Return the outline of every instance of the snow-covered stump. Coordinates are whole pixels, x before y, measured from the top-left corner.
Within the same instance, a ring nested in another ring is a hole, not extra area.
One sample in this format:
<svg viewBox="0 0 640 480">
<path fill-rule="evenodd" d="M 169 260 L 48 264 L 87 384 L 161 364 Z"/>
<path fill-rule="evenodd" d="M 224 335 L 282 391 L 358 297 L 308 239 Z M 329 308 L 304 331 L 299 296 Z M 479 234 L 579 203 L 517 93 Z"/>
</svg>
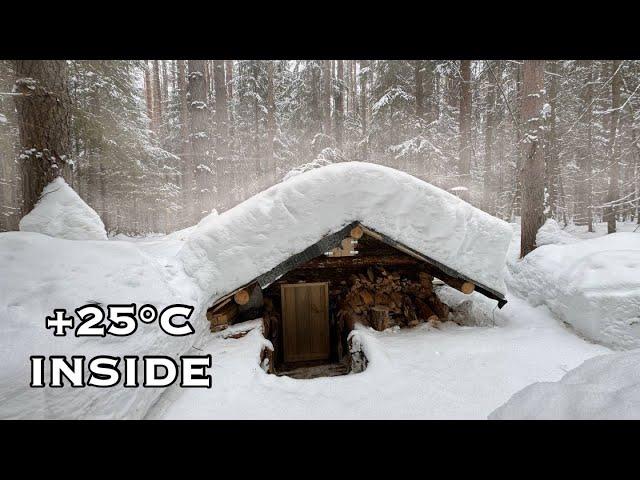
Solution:
<svg viewBox="0 0 640 480">
<path fill-rule="evenodd" d="M 348 340 L 350 359 L 350 367 L 349 369 L 351 373 L 361 373 L 367 368 L 368 360 L 364 352 L 360 336 L 354 332 L 349 335 Z"/>
</svg>

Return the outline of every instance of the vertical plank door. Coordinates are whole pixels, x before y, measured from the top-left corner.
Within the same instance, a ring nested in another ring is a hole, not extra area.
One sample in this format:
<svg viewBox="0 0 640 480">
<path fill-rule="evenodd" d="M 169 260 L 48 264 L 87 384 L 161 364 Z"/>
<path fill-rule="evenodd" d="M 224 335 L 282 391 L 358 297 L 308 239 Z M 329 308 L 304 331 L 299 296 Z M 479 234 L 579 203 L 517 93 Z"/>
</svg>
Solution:
<svg viewBox="0 0 640 480">
<path fill-rule="evenodd" d="M 300 284 L 282 284 L 281 289 L 283 329 L 284 362 L 296 362 L 314 360 L 328 360 L 330 353 L 328 309 L 328 283 L 304 283 Z"/>
</svg>

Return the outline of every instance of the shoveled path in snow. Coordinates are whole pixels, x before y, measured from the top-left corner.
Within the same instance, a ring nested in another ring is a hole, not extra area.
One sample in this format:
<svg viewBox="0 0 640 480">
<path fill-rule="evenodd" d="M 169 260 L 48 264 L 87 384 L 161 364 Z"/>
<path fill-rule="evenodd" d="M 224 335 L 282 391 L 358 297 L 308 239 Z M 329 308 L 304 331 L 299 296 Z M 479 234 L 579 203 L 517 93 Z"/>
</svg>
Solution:
<svg viewBox="0 0 640 480">
<path fill-rule="evenodd" d="M 146 418 L 215 419 L 350 419 L 389 419 L 393 418 L 454 419 L 485 418 L 513 394 L 533 382 L 555 381 L 588 358 L 610 352 L 607 348 L 586 342 L 552 317 L 545 307 L 534 308 L 518 298 L 511 297 L 503 310 L 495 312 L 497 327 L 464 327 L 450 322 L 436 329 L 424 324 L 416 328 L 381 332 L 361 330 L 370 352 L 370 367 L 363 373 L 337 377 L 301 380 L 265 374 L 258 365 L 262 339 L 258 320 L 251 323 L 256 327 L 241 339 L 223 339 L 228 330 L 211 338 L 196 354 L 211 353 L 213 358 L 213 385 L 211 389 L 187 389 L 173 388 L 167 391 L 150 411 Z"/>
</svg>

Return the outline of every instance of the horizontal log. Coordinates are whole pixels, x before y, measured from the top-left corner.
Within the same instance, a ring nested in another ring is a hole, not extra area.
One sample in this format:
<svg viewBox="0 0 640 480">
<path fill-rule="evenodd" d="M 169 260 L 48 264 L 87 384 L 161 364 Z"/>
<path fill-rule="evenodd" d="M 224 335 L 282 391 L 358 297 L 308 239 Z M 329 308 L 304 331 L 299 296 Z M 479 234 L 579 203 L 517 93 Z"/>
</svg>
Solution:
<svg viewBox="0 0 640 480">
<path fill-rule="evenodd" d="M 348 257 L 317 257 L 298 267 L 300 269 L 336 268 L 342 268 L 352 266 L 370 266 L 409 265 L 418 265 L 420 262 L 416 259 L 406 256 L 350 256 Z"/>
</svg>

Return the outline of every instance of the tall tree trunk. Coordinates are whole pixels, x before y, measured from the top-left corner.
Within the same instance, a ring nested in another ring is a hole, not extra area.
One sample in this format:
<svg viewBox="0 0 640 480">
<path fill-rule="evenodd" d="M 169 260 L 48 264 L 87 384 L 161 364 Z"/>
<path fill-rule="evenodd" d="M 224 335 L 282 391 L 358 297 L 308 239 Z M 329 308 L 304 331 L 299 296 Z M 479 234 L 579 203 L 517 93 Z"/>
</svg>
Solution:
<svg viewBox="0 0 640 480">
<path fill-rule="evenodd" d="M 22 149 L 20 159 L 22 178 L 22 193 L 23 199 L 22 214 L 25 215 L 33 209 L 44 187 L 61 174 L 70 184 L 72 179 L 68 161 L 71 151 L 70 132 L 71 128 L 70 99 L 68 88 L 68 74 L 66 60 L 17 60 L 15 65 L 16 77 L 15 90 L 22 95 L 14 97 L 17 111 L 20 142 Z"/>
<path fill-rule="evenodd" d="M 228 135 L 228 110 L 227 91 L 225 75 L 224 62 L 223 60 L 214 60 L 213 68 L 214 77 L 215 99 L 216 123 L 217 133 L 220 137 L 218 154 L 226 152 L 227 139 Z"/>
<path fill-rule="evenodd" d="M 207 102 L 207 86 L 205 82 L 206 60 L 188 60 L 188 90 L 189 126 L 189 139 L 191 147 L 191 162 L 195 180 L 195 212 L 196 220 L 209 213 L 215 206 L 213 194 L 217 186 L 209 156 L 208 148 L 209 144 L 208 125 L 209 108 Z"/>
<path fill-rule="evenodd" d="M 621 62 L 618 60 L 611 61 L 611 106 L 609 136 L 608 144 L 610 169 L 608 190 L 606 200 L 607 206 L 604 210 L 604 216 L 607 223 L 608 234 L 616 232 L 616 223 L 619 207 L 616 203 L 620 197 L 620 188 L 619 184 L 620 176 L 620 163 L 617 157 L 616 138 L 620 114 L 620 94 L 622 83 L 622 77 L 619 71 Z"/>
<path fill-rule="evenodd" d="M 413 62 L 414 75 L 415 93 L 415 113 L 417 117 L 422 117 L 424 110 L 424 104 L 423 81 L 423 61 L 417 60 Z"/>
<path fill-rule="evenodd" d="M 464 188 L 461 193 L 460 197 L 466 201 L 470 201 L 470 195 L 471 177 L 470 173 L 471 167 L 471 115 L 472 105 L 471 82 L 471 62 L 463 59 L 460 63 L 460 73 L 461 77 L 460 86 L 460 98 L 459 121 L 460 138 L 459 161 L 460 186 Z"/>
<path fill-rule="evenodd" d="M 331 115 L 332 83 L 331 60 L 323 60 L 323 106 L 324 134 L 331 137 Z"/>
<path fill-rule="evenodd" d="M 228 129 L 229 137 L 229 144 L 234 135 L 234 112 L 233 95 L 234 91 L 233 86 L 234 79 L 233 66 L 233 60 L 225 60 L 225 77 L 227 89 L 228 118 L 229 125 Z"/>
<path fill-rule="evenodd" d="M 154 132 L 159 133 L 162 123 L 162 96 L 160 79 L 159 64 L 159 60 L 154 60 L 153 63 L 153 101 L 154 107 L 153 111 L 154 115 Z"/>
<path fill-rule="evenodd" d="M 363 138 L 362 143 L 362 160 L 366 160 L 368 155 L 368 88 L 367 86 L 369 74 L 369 68 L 370 62 L 367 60 L 361 60 L 360 63 L 360 116 L 362 128 L 362 134 Z"/>
<path fill-rule="evenodd" d="M 558 207 L 560 203 L 559 192 L 560 177 L 561 171 L 559 163 L 558 147 L 556 125 L 556 114 L 558 91 L 558 61 L 549 61 L 547 63 L 550 74 L 548 96 L 550 110 L 546 119 L 545 134 L 546 132 L 546 181 L 549 203 L 548 218 L 558 218 Z"/>
<path fill-rule="evenodd" d="M 146 109 L 148 118 L 150 122 L 150 126 L 153 131 L 154 126 L 153 99 L 153 88 L 149 64 L 146 60 L 144 63 L 144 85 L 146 104 Z"/>
<path fill-rule="evenodd" d="M 580 60 L 581 70 L 585 70 L 585 81 L 581 95 L 581 106 L 584 113 L 581 120 L 582 127 L 586 133 L 585 143 L 578 151 L 579 158 L 578 161 L 579 172 L 578 185 L 578 201 L 576 207 L 579 211 L 580 216 L 576 223 L 579 225 L 587 224 L 589 232 L 593 232 L 593 169 L 592 165 L 593 153 L 593 61 L 589 60 Z"/>
<path fill-rule="evenodd" d="M 267 142 L 268 168 L 270 174 L 275 174 L 274 169 L 274 142 L 276 134 L 275 103 L 274 79 L 275 73 L 275 61 L 273 60 L 267 62 L 267 119 L 266 123 L 267 137 Z"/>
<path fill-rule="evenodd" d="M 314 134 L 321 131 L 322 127 L 322 115 L 320 102 L 321 92 L 321 83 L 320 81 L 321 65 L 315 61 L 311 62 L 312 75 L 311 94 L 311 110 L 313 118 L 313 132 Z"/>
<path fill-rule="evenodd" d="M 337 60 L 337 85 L 335 103 L 336 133 L 335 133 L 336 141 L 338 148 L 342 149 L 343 143 L 344 108 L 344 65 L 343 60 Z"/>
<path fill-rule="evenodd" d="M 163 60 L 162 63 L 162 78 L 163 94 L 163 98 L 166 102 L 169 98 L 169 81 L 167 64 L 168 62 L 167 60 Z"/>
<path fill-rule="evenodd" d="M 524 153 L 522 177 L 521 257 L 525 256 L 535 248 L 536 237 L 538 230 L 544 223 L 544 158 L 540 140 L 541 134 L 540 128 L 543 103 L 544 71 L 544 60 L 525 60 L 523 67 L 523 88 L 522 117 L 525 121 L 524 130 Z"/>
<path fill-rule="evenodd" d="M 182 143 L 180 151 L 183 156 L 185 152 L 185 148 L 188 143 L 189 123 L 187 96 L 187 83 L 186 66 L 184 60 L 177 60 L 177 83 L 179 102 L 180 109 L 179 107 L 180 128 Z"/>
<path fill-rule="evenodd" d="M 500 78 L 501 74 L 501 66 L 499 61 L 495 62 L 489 61 L 487 68 L 492 69 L 493 75 L 488 73 L 487 91 L 485 99 L 486 116 L 485 129 L 485 151 L 483 181 L 483 208 L 487 213 L 495 214 L 495 196 L 492 178 L 494 165 L 493 153 L 495 120 L 496 98 L 496 84 L 494 78 Z"/>
</svg>

